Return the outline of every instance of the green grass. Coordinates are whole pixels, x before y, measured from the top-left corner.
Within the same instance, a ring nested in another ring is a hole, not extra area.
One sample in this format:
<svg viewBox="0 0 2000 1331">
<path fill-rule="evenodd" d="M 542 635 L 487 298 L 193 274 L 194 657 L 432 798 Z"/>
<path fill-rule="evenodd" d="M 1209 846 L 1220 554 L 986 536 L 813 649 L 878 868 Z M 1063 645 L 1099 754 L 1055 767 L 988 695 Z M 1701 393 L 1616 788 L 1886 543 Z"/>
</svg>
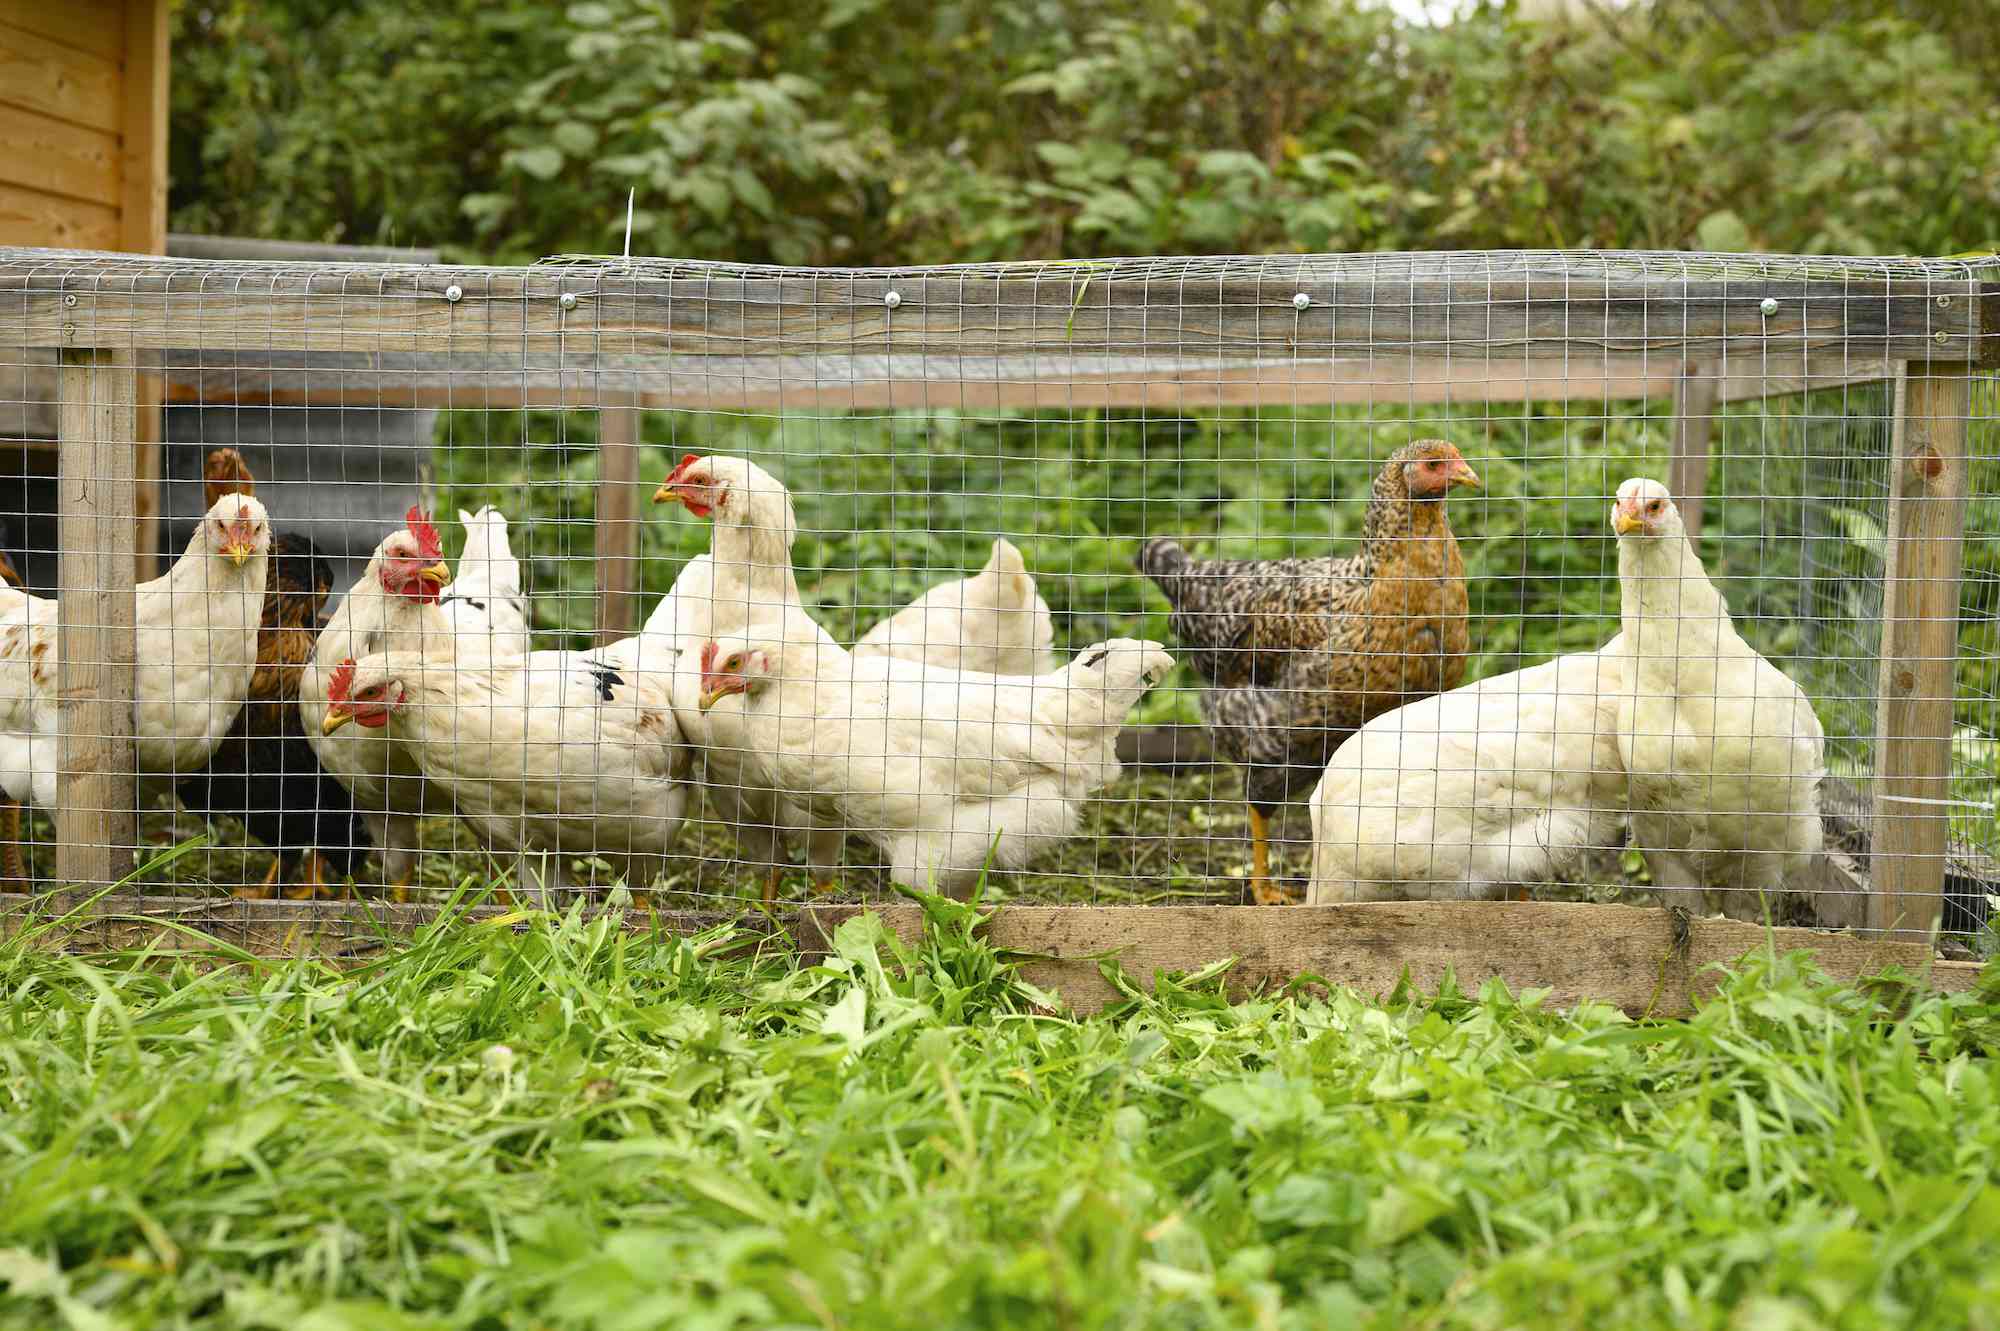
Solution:
<svg viewBox="0 0 2000 1331">
<path fill-rule="evenodd" d="M 2000 973 L 1982 996 L 1928 997 L 1895 982 L 1842 988 L 1795 959 L 1753 955 L 1692 1020 L 1636 1022 L 1598 1005 L 1553 1013 L 1535 993 L 1283 994 L 1229 1006 L 1200 978 L 1084 1022 L 1047 1014 L 970 932 L 963 909 L 940 903 L 923 947 L 891 946 L 871 920 L 844 926 L 833 958 L 805 968 L 724 928 L 693 938 L 632 937 L 599 920 L 530 918 L 515 928 L 451 920 L 346 971 L 312 961 L 131 955 L 78 958 L 0 943 L 0 1328 L 362 1328 L 947 1327 L 1073 1328 L 1572 1327 L 1778 1328 L 2000 1327 Z"/>
</svg>

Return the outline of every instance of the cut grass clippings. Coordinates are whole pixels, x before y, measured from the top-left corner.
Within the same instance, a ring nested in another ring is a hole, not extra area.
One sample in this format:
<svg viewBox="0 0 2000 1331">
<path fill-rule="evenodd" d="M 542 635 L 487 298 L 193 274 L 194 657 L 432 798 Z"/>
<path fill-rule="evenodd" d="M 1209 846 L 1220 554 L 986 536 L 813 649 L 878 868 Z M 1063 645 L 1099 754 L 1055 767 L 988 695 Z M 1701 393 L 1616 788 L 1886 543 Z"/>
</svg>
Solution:
<svg viewBox="0 0 2000 1331">
<path fill-rule="evenodd" d="M 307 959 L 228 962 L 148 953 L 81 959 L 1 942 L 0 1327 L 465 1328 L 843 1327 L 2000 1327 L 2000 972 L 1977 994 L 1933 996 L 1894 982 L 1836 986 L 1799 957 L 1750 956 L 1692 1020 L 1636 1022 L 1605 1006 L 1548 1012 L 1533 992 L 1288 995 L 1229 1005 L 1210 976 L 1082 1022 L 1050 1014 L 977 937 L 967 908 L 933 900 L 926 942 L 904 946 L 867 916 L 842 926 L 833 956 L 810 967 L 727 927 L 693 938 L 644 937 L 571 914 L 493 928 L 449 918 L 350 970 Z"/>
</svg>

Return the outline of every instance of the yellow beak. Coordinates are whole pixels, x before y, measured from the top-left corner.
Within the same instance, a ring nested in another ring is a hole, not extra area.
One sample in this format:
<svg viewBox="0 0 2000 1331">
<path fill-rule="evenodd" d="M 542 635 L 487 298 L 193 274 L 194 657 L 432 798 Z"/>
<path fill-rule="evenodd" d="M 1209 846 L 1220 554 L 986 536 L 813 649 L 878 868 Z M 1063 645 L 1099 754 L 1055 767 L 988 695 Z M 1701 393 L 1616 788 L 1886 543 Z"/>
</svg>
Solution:
<svg viewBox="0 0 2000 1331">
<path fill-rule="evenodd" d="M 322 726 L 323 735 L 331 735 L 354 719 L 352 713 L 330 710 L 323 719 Z"/>
<path fill-rule="evenodd" d="M 1476 473 L 1467 463 L 1460 461 L 1452 469 L 1449 475 L 1450 482 L 1454 486 L 1468 486 L 1474 488 L 1480 488 L 1482 483 Z"/>
<path fill-rule="evenodd" d="M 700 696 L 698 702 L 699 710 L 705 714 L 717 702 L 737 690 L 725 685 L 719 685 L 703 692 Z"/>
<path fill-rule="evenodd" d="M 440 587 L 449 583 L 452 579 L 452 571 L 446 563 L 441 561 L 435 564 L 419 570 L 417 576 L 421 579 Z"/>
<path fill-rule="evenodd" d="M 677 497 L 671 486 L 663 482 L 655 491 L 651 501 L 655 504 L 661 504 L 675 501 Z"/>
<path fill-rule="evenodd" d="M 252 548 L 247 544 L 231 542 L 223 547 L 221 553 L 230 559 L 236 567 L 242 567 L 253 552 Z"/>
<path fill-rule="evenodd" d="M 1637 515 L 1621 510 L 1614 514 L 1613 525 L 1616 534 L 1621 535 L 1643 529 L 1645 524 Z"/>
</svg>

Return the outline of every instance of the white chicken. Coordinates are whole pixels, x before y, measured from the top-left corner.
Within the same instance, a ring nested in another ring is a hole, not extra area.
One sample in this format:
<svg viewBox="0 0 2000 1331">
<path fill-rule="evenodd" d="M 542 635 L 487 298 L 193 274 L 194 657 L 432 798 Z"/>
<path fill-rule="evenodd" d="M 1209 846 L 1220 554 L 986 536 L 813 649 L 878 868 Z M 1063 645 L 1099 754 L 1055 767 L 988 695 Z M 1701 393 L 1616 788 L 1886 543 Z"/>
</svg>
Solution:
<svg viewBox="0 0 2000 1331">
<path fill-rule="evenodd" d="M 1307 900 L 1314 905 L 1359 901 L 1499 898 L 1514 886 L 1549 881 L 1587 848 L 1615 845 L 1626 802 L 1616 729 L 1621 674 L 1615 644 L 1595 652 L 1570 655 L 1414 702 L 1371 720 L 1337 748 L 1311 799 L 1315 860 Z"/>
<path fill-rule="evenodd" d="M 379 730 L 324 733 L 332 669 L 338 662 L 392 650 L 413 650 L 455 656 L 460 642 L 438 603 L 441 588 L 452 579 L 437 531 L 420 509 L 411 507 L 404 527 L 385 538 L 323 629 L 301 676 L 299 706 L 305 733 L 323 768 L 347 788 L 381 855 L 384 880 L 400 895 L 413 878 L 418 847 L 416 818 L 452 811 L 450 796 L 426 781 L 415 761 Z M 477 657 L 485 640 L 477 635 L 466 643 L 468 657 Z"/>
<path fill-rule="evenodd" d="M 181 556 L 164 576 L 139 586 L 136 593 L 133 731 L 140 772 L 165 778 L 202 769 L 229 732 L 249 692 L 268 567 L 270 532 L 265 507 L 252 496 L 224 495 L 208 510 Z M 9 596 L 0 620 L 0 782 L 8 801 L 10 826 L 20 803 L 52 809 L 56 800 L 59 769 L 58 679 L 59 601 L 22 594 Z"/>
<path fill-rule="evenodd" d="M 487 640 L 482 649 L 490 656 L 526 654 L 531 648 L 529 619 L 519 562 L 511 550 L 507 519 L 489 504 L 471 515 L 460 509 L 458 515 L 467 537 L 453 581 L 441 592 L 438 603 L 459 639 L 481 634 Z"/>
<path fill-rule="evenodd" d="M 963 894 L 987 865 L 1011 871 L 1077 831 L 1084 799 L 1120 774 L 1114 741 L 1131 707 L 1172 668 L 1172 659 L 1158 643 L 1119 639 L 1087 648 L 1066 668 L 1038 677 L 974 675 L 932 668 L 887 678 L 863 676 L 866 666 L 841 649 L 779 639 L 735 637 L 703 644 L 701 710 L 710 717 L 735 712 L 765 780 L 826 825 L 843 826 L 878 847 L 897 883 Z M 722 700 L 738 693 L 745 701 L 718 710 Z"/>
<path fill-rule="evenodd" d="M 682 826 L 688 796 L 686 755 L 669 701 L 672 672 L 620 670 L 582 653 L 549 651 L 470 662 L 416 652 L 395 651 L 342 662 L 329 673 L 329 705 L 320 729 L 331 736 L 349 727 L 385 732 L 431 784 L 451 798 L 459 816 L 490 849 L 516 855 L 521 883 L 539 876 L 544 893 L 567 885 L 570 856 L 601 856 L 633 891 L 643 890 L 657 875 Z M 534 874 L 525 857 L 547 854 L 545 871 Z"/>
<path fill-rule="evenodd" d="M 650 664 L 657 644 L 670 645 L 678 657 L 674 696 L 677 718 L 687 742 L 698 751 L 697 778 L 719 818 L 731 827 L 745 862 L 765 869 L 764 900 L 774 900 L 789 835 L 803 835 L 812 876 L 823 885 L 840 862 L 845 833 L 837 823 L 826 824 L 774 790 L 751 761 L 740 713 L 730 710 L 712 714 L 699 707 L 701 644 L 717 636 L 742 635 L 840 650 L 804 608 L 790 556 L 799 526 L 789 493 L 780 481 L 746 458 L 685 456 L 655 491 L 654 503 L 680 501 L 693 515 L 714 521 L 710 552 L 689 562 L 638 636 L 598 653 L 613 664 L 633 665 L 641 652 Z"/>
<path fill-rule="evenodd" d="M 855 657 L 888 656 L 950 668 L 1005 675 L 1037 675 L 1056 669 L 1053 620 L 1019 549 L 1006 539 L 995 539 L 988 563 L 974 576 L 935 586 L 908 606 L 874 625 L 853 647 Z"/>
<path fill-rule="evenodd" d="M 1636 477 L 1621 484 L 1610 516 L 1620 549 L 1622 690 L 1617 715 L 1618 746 L 1629 781 L 1633 837 L 1668 900 L 1683 892 L 1705 907 L 1711 894 L 1731 918 L 1758 919 L 1767 907 L 1760 894 L 1775 893 L 1823 847 L 1818 792 L 1824 773 L 1824 730 L 1803 690 L 1738 636 L 1723 598 L 1708 578 L 1665 485 Z"/>
</svg>

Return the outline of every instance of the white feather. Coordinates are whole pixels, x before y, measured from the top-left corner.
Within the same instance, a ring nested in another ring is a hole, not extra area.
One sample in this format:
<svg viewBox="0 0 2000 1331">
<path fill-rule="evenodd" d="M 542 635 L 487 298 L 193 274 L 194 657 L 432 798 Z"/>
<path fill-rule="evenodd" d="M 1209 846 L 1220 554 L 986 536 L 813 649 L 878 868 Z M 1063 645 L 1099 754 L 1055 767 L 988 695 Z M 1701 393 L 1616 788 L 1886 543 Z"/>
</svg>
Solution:
<svg viewBox="0 0 2000 1331">
<path fill-rule="evenodd" d="M 1313 795 L 1314 865 L 1308 899 L 1313 905 L 1372 900 L 1496 898 L 1512 885 L 1542 883 L 1557 876 L 1587 848 L 1614 845 L 1625 803 L 1615 726 L 1621 679 L 1614 647 L 1560 658 L 1421 700 L 1375 718 L 1339 746 Z"/>
<path fill-rule="evenodd" d="M 443 591 L 439 603 L 454 632 L 462 638 L 484 638 L 483 649 L 492 655 L 522 655 L 531 649 L 531 636 L 520 566 L 511 549 L 507 519 L 494 507 L 484 506 L 474 515 L 461 510 L 458 515 L 467 537 L 454 579 Z"/>
<path fill-rule="evenodd" d="M 1056 669 L 1053 620 L 1019 549 L 1005 539 L 995 539 L 987 564 L 975 575 L 935 586 L 908 606 L 876 624 L 854 645 L 856 657 L 888 656 L 950 668 L 1003 675 L 1035 675 Z"/>
<path fill-rule="evenodd" d="M 163 775 L 196 771 L 208 762 L 235 721 L 249 692 L 268 566 L 269 528 L 263 504 L 249 496 L 225 495 L 211 507 L 180 558 L 164 576 L 139 586 L 136 597 L 134 735 L 140 771 Z M 13 801 L 52 808 L 57 794 L 59 603 L 22 593 L 0 617 L 0 783 Z M 224 539 L 218 529 L 240 522 L 254 524 L 257 536 L 241 566 L 221 552 Z"/>
</svg>

